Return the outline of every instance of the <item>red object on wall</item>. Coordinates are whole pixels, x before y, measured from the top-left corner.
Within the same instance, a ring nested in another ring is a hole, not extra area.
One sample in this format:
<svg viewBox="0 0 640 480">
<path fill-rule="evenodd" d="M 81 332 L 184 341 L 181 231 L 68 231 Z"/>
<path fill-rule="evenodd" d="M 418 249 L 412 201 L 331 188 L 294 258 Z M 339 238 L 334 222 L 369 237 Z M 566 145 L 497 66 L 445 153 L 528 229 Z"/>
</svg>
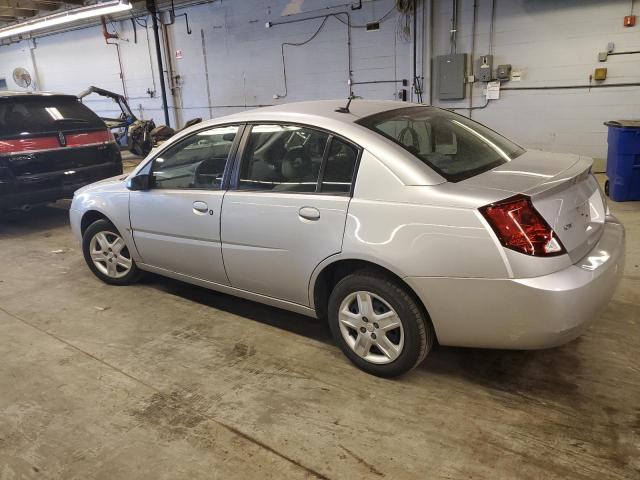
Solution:
<svg viewBox="0 0 640 480">
<path fill-rule="evenodd" d="M 636 22 L 636 16 L 634 15 L 624 16 L 624 26 L 626 27 L 630 27 L 635 26 Z"/>
</svg>

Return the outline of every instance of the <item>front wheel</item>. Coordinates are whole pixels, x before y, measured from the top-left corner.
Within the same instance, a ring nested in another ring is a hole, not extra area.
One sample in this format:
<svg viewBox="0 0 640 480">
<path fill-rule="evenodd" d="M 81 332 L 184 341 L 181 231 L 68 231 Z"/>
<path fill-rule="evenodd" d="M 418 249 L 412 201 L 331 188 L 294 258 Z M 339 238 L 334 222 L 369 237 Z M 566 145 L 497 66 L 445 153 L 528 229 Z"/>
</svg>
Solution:
<svg viewBox="0 0 640 480">
<path fill-rule="evenodd" d="M 417 366 L 424 359 L 434 343 L 435 334 L 428 318 L 421 307 L 407 289 L 398 282 L 375 271 L 361 271 L 347 276 L 336 285 L 330 296 L 328 308 L 330 326 L 334 338 L 346 356 L 359 368 L 371 374 L 383 377 L 394 377 L 405 373 Z"/>
<path fill-rule="evenodd" d="M 113 224 L 106 220 L 102 219 L 95 222 L 88 227 L 83 236 L 83 252 L 86 263 L 94 274 L 100 279 L 106 283 L 114 285 L 127 285 L 135 282 L 140 278 L 142 271 L 137 267 L 123 238 Z"/>
</svg>

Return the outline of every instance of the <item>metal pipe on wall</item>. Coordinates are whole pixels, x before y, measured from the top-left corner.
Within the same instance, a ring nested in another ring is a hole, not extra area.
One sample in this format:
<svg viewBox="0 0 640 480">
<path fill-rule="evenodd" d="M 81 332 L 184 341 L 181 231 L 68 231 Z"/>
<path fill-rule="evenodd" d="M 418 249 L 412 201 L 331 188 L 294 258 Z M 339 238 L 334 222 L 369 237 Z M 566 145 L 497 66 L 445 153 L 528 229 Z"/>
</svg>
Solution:
<svg viewBox="0 0 640 480">
<path fill-rule="evenodd" d="M 168 25 L 163 23 L 162 24 L 162 34 L 164 42 L 163 45 L 165 53 L 165 57 L 167 66 L 167 74 L 173 102 L 174 110 L 174 119 L 177 127 L 181 124 L 180 111 L 182 106 L 181 101 L 181 97 L 178 92 L 179 87 L 177 84 L 177 79 L 178 77 L 175 73 L 172 60 L 172 51 L 170 43 Z"/>
<path fill-rule="evenodd" d="M 29 47 L 31 63 L 33 73 L 33 77 L 32 88 L 35 91 L 41 88 L 39 73 L 36 61 L 35 54 L 35 50 L 37 47 L 35 39 L 31 39 L 31 46 Z"/>
<path fill-rule="evenodd" d="M 458 14 L 458 0 L 452 0 L 452 18 L 450 34 L 450 53 L 452 54 L 457 53 L 457 36 Z"/>
<path fill-rule="evenodd" d="M 164 76 L 162 56 L 161 50 L 157 16 L 157 9 L 155 0 L 147 0 L 147 6 L 152 17 L 153 30 L 156 50 L 156 55 L 160 80 L 162 107 L 164 112 L 165 122 L 166 126 L 170 126 L 166 89 Z"/>
<path fill-rule="evenodd" d="M 472 27 L 471 40 L 470 63 L 470 73 L 471 77 L 474 77 L 475 47 L 476 28 L 477 18 L 477 4 L 476 0 L 474 0 L 473 5 L 473 14 Z M 469 82 L 469 106 L 468 117 L 472 119 L 473 103 L 474 82 Z"/>
<path fill-rule="evenodd" d="M 211 93 L 209 74 L 207 56 L 206 48 L 205 35 L 204 29 L 201 29 L 201 37 L 202 51 L 204 71 L 208 105 L 209 117 L 212 118 L 213 116 L 212 106 Z"/>
<path fill-rule="evenodd" d="M 624 83 L 597 84 L 591 85 L 569 85 L 547 86 L 504 87 L 501 87 L 500 91 L 534 90 L 553 90 L 576 89 L 610 88 L 621 87 L 631 87 L 640 86 L 640 82 L 628 82 Z"/>
<path fill-rule="evenodd" d="M 429 46 L 428 50 L 429 54 L 429 63 L 428 61 L 429 69 L 429 105 L 433 105 L 433 73 L 434 39 L 433 31 L 434 29 L 434 23 L 433 19 L 434 15 L 434 0 L 429 0 Z"/>
</svg>

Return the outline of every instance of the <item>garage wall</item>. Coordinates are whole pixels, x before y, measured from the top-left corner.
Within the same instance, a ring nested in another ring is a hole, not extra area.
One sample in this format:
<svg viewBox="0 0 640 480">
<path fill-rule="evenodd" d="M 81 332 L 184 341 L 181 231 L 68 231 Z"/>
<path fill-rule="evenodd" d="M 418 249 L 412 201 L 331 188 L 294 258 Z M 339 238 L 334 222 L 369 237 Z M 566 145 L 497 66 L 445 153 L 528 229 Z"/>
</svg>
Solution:
<svg viewBox="0 0 640 480">
<path fill-rule="evenodd" d="M 285 21 L 348 10 L 355 26 L 383 17 L 393 6 L 394 0 L 364 0 L 362 10 L 350 10 L 352 3 L 341 0 L 275 0 L 219 1 L 177 10 L 188 14 L 192 35 L 187 35 L 184 17 L 179 17 L 174 25 L 167 27 L 171 67 L 178 79 L 174 83 L 174 96 L 169 95 L 172 125 L 180 125 L 189 118 L 217 116 L 255 106 L 299 100 L 347 96 L 347 27 L 331 16 L 315 39 L 301 47 L 285 47 L 288 87 L 288 96 L 276 99 L 272 96 L 284 94 L 281 42 L 300 43 L 310 38 L 323 20 L 318 19 L 265 28 L 266 21 Z M 475 37 L 475 56 L 488 53 L 493 2 L 495 3 L 493 37 L 494 64 L 509 63 L 523 75 L 520 82 L 507 82 L 503 87 L 586 85 L 596 66 L 608 67 L 606 84 L 640 82 L 640 55 L 613 56 L 603 65 L 596 60 L 598 52 L 605 50 L 608 42 L 614 42 L 616 51 L 640 49 L 640 26 L 623 28 L 623 16 L 629 14 L 630 0 L 459 0 L 457 51 L 471 53 L 472 41 Z M 483 85 L 478 83 L 473 88 L 472 116 L 528 147 L 579 153 L 599 158 L 606 157 L 606 120 L 640 116 L 640 87 L 529 91 L 502 91 L 499 99 L 484 106 Z M 126 93 L 135 112 L 143 118 L 153 118 L 163 124 L 152 31 L 137 25 L 137 44 L 130 20 L 109 25 L 109 31 L 118 30 L 124 85 L 120 76 L 116 48 L 105 44 L 100 27 L 92 27 L 36 39 L 34 53 L 39 85 L 42 89 L 77 93 L 91 84 Z M 352 28 L 352 66 L 354 81 L 398 81 L 412 76 L 412 41 L 397 36 L 398 15 L 393 13 L 375 33 L 359 28 Z M 453 0 L 426 0 L 420 3 L 418 37 L 418 72 L 425 72 L 425 102 L 429 102 L 430 56 L 448 53 Z M 0 48 L 0 77 L 6 77 L 12 89 L 11 72 L 18 65 L 34 71 L 30 51 L 34 44 L 25 41 Z M 394 99 L 402 86 L 395 82 L 353 86 L 354 92 L 366 98 Z M 87 103 L 104 115 L 114 114 L 110 104 L 93 97 Z M 469 107 L 468 100 L 440 103 L 433 91 L 433 104 L 449 108 Z M 203 49 L 203 36 L 209 75 L 210 103 L 207 93 Z M 476 7 L 476 34 L 472 38 L 474 3 Z M 156 91 L 155 99 L 148 95 L 147 90 Z M 468 109 L 457 111 L 468 116 Z"/>
<path fill-rule="evenodd" d="M 624 28 L 622 18 L 630 12 L 631 1 L 569 0 L 496 0 L 495 5 L 495 18 L 493 40 L 494 65 L 509 63 L 523 75 L 520 82 L 504 82 L 503 87 L 589 85 L 589 77 L 596 67 L 606 67 L 609 75 L 603 84 L 640 82 L 640 55 L 611 56 L 604 64 L 597 61 L 598 52 L 606 51 L 608 42 L 615 42 L 615 51 L 640 50 L 640 26 Z M 613 119 L 640 117 L 640 86 L 624 88 L 567 89 L 532 91 L 502 91 L 499 100 L 493 101 L 485 108 L 472 110 L 472 116 L 528 147 L 564 152 L 574 152 L 598 158 L 606 158 L 606 128 L 602 122 Z M 450 50 L 449 34 L 453 1 L 435 1 L 433 10 L 434 18 L 433 44 L 434 54 L 448 54 Z M 489 53 L 489 40 L 492 0 L 476 0 L 477 13 L 475 43 L 475 57 Z M 472 48 L 473 0 L 460 0 L 457 51 L 470 53 Z M 476 83 L 473 89 L 474 107 L 484 106 L 483 84 Z M 470 100 L 451 102 L 438 102 L 434 91 L 434 104 L 447 107 L 467 107 Z M 467 116 L 469 110 L 457 110 Z"/>
<path fill-rule="evenodd" d="M 285 46 L 285 53 L 288 93 L 285 98 L 281 49 L 282 42 L 299 43 L 311 38 L 322 22 L 323 18 L 265 28 L 266 21 L 279 22 L 336 12 L 349 12 L 354 27 L 379 19 L 392 9 L 395 0 L 364 1 L 361 10 L 350 10 L 357 2 L 313 0 L 222 1 L 178 9 L 177 14 L 187 13 L 192 34 L 188 36 L 184 17 L 178 17 L 174 25 L 167 27 L 171 67 L 176 79 L 173 83 L 175 96 L 168 91 L 173 126 L 195 117 L 209 118 L 256 106 L 315 98 L 348 97 L 348 46 L 347 26 L 334 17 L 329 17 L 321 31 L 311 42 L 303 46 Z M 157 72 L 150 17 L 148 30 L 138 25 L 136 44 L 132 23 L 128 20 L 108 25 L 109 31 L 117 30 L 121 36 L 120 47 L 124 87 L 120 78 L 116 46 L 105 45 L 101 27 L 93 27 L 36 39 L 35 55 L 41 89 L 77 93 L 91 84 L 119 92 L 125 89 L 135 114 L 164 123 L 161 107 L 159 80 L 150 70 Z M 411 79 L 412 42 L 396 35 L 397 14 L 393 13 L 382 23 L 379 31 L 369 32 L 362 28 L 352 28 L 352 68 L 354 81 Z M 22 65 L 32 70 L 29 58 L 30 41 L 0 47 L 0 76 L 10 79 L 13 68 Z M 400 82 L 353 86 L 355 93 L 368 98 L 396 99 Z M 86 100 L 94 109 L 104 115 L 115 114 L 109 103 L 93 96 Z M 207 79 L 204 66 L 203 36 L 211 101 L 207 94 Z M 156 90 L 156 98 L 150 98 L 146 90 Z M 16 87 L 9 79 L 10 88 Z M 329 4 L 337 8 L 326 9 Z"/>
</svg>

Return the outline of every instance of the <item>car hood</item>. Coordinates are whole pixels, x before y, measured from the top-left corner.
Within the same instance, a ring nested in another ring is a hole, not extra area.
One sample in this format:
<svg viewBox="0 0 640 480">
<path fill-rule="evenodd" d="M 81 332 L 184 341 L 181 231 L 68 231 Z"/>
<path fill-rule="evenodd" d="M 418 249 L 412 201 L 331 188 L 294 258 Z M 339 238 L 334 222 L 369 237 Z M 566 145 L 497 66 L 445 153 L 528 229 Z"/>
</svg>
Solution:
<svg viewBox="0 0 640 480">
<path fill-rule="evenodd" d="M 522 193 L 531 191 L 553 179 L 579 162 L 587 164 L 592 162 L 592 158 L 566 153 L 557 153 L 535 150 L 527 150 L 526 152 L 512 160 L 500 166 L 459 183 L 461 185 L 472 187 L 493 189 L 511 193 Z"/>
<path fill-rule="evenodd" d="M 110 192 L 126 190 L 126 180 L 128 176 L 127 174 L 122 174 L 105 179 L 99 181 L 85 186 L 77 190 L 74 194 L 75 196 L 85 193 L 92 192 Z"/>
</svg>

